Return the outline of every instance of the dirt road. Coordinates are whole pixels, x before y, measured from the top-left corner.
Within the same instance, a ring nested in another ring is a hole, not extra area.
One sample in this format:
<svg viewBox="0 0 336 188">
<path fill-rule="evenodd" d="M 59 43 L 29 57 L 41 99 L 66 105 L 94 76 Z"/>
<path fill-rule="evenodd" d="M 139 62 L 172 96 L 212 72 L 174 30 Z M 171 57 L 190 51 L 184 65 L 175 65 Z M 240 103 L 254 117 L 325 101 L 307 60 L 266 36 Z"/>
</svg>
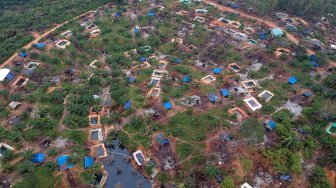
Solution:
<svg viewBox="0 0 336 188">
<path fill-rule="evenodd" d="M 236 13 L 240 14 L 241 17 L 245 17 L 246 18 L 255 20 L 264 24 L 271 28 L 278 28 L 282 29 L 282 31 L 286 33 L 287 38 L 294 43 L 298 45 L 300 42 L 300 40 L 298 38 L 291 34 L 285 31 L 285 29 L 275 24 L 273 21 L 266 19 L 254 16 L 232 8 L 224 6 L 214 2 L 211 0 L 203 0 L 204 3 L 211 4 L 215 6 L 220 10 L 224 12 L 225 11 L 229 12 Z M 308 49 L 306 49 L 307 53 L 309 54 L 313 53 L 313 51 Z"/>
</svg>

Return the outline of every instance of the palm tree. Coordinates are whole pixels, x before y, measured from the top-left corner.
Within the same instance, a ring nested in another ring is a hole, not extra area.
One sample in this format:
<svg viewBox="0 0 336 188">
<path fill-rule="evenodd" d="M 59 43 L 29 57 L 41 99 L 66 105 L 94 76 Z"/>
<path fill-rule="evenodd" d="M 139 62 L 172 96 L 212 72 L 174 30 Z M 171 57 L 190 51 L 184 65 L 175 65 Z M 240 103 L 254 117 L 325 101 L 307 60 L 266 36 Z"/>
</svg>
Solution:
<svg viewBox="0 0 336 188">
<path fill-rule="evenodd" d="M 24 159 L 27 160 L 31 160 L 32 159 L 34 154 L 34 150 L 32 149 L 28 149 L 26 150 L 21 154 Z"/>
</svg>

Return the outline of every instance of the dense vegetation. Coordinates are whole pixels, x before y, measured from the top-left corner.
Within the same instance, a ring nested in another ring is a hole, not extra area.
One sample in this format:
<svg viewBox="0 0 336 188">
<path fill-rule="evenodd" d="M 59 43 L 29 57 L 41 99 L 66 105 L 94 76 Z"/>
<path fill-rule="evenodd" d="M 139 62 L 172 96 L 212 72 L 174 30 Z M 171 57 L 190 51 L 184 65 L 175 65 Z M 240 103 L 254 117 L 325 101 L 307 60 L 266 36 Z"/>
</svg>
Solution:
<svg viewBox="0 0 336 188">
<path fill-rule="evenodd" d="M 85 12 L 96 8 L 109 2 L 108 0 L 97 0 L 93 1 L 87 0 L 74 0 L 70 1 L 62 0 L 48 0 L 44 1 L 34 0 L 30 1 L 26 0 L 4 0 L 0 2 L 0 25 L 1 23 L 0 32 L 0 61 L 1 63 L 27 43 L 34 39 L 30 32 L 42 32 L 56 24 L 68 20 Z"/>
<path fill-rule="evenodd" d="M 328 14 L 332 14 L 336 15 L 336 1 L 332 0 L 294 0 L 296 1 L 290 0 L 248 0 L 243 2 L 246 3 L 246 8 L 249 8 L 254 7 L 257 11 L 259 13 L 263 15 L 266 15 L 275 11 L 284 11 L 290 13 L 290 14 L 308 16 L 306 17 L 313 16 L 328 16 Z M 335 19 L 331 20 L 333 19 L 329 20 L 335 23 Z"/>
</svg>

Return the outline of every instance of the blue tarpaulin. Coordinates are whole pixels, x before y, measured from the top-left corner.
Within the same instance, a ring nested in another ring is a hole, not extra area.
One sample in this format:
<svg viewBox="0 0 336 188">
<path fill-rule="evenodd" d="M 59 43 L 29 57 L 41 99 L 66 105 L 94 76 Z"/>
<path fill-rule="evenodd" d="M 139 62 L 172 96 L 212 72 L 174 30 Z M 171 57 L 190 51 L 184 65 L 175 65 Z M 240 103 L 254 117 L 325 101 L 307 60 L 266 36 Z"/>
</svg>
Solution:
<svg viewBox="0 0 336 188">
<path fill-rule="evenodd" d="M 75 164 L 68 164 L 67 162 L 69 158 L 69 156 L 65 155 L 63 155 L 57 158 L 57 163 L 59 167 L 59 170 L 62 170 L 60 171 L 72 168 L 74 165 Z"/>
<path fill-rule="evenodd" d="M 190 81 L 189 77 L 187 76 L 189 75 L 184 75 L 184 78 L 183 79 L 184 83 L 189 83 Z"/>
<path fill-rule="evenodd" d="M 124 105 L 124 109 L 130 109 L 132 107 L 132 103 L 131 100 L 127 100 L 125 104 Z"/>
<path fill-rule="evenodd" d="M 14 79 L 15 75 L 13 72 L 9 72 L 5 78 L 9 80 L 10 81 L 12 81 Z"/>
<path fill-rule="evenodd" d="M 129 78 L 129 82 L 133 83 L 134 81 L 135 83 L 136 78 L 134 76 L 130 76 Z"/>
<path fill-rule="evenodd" d="M 305 97 L 307 98 L 310 98 L 312 95 L 312 93 L 308 91 L 305 92 L 301 95 Z"/>
<path fill-rule="evenodd" d="M 220 91 L 222 95 L 226 98 L 229 96 L 229 90 L 225 89 L 221 89 Z"/>
<path fill-rule="evenodd" d="M 316 58 L 315 54 L 311 54 L 309 58 L 310 58 L 310 61 L 315 61 L 316 59 Z"/>
<path fill-rule="evenodd" d="M 319 66 L 317 62 L 315 61 L 311 61 L 311 62 L 314 67 L 315 68 Z"/>
<path fill-rule="evenodd" d="M 26 58 L 27 57 L 27 53 L 25 52 L 21 52 L 19 53 L 20 57 Z"/>
<path fill-rule="evenodd" d="M 117 14 L 116 12 L 114 16 L 117 18 L 121 17 L 121 13 L 117 12 Z"/>
<path fill-rule="evenodd" d="M 141 57 L 140 56 L 140 61 L 143 62 L 145 62 L 147 58 L 148 57 L 143 57 L 145 56 Z"/>
<path fill-rule="evenodd" d="M 181 60 L 177 58 L 176 59 L 175 58 L 173 62 L 176 63 L 174 64 L 181 63 Z"/>
<path fill-rule="evenodd" d="M 264 33 L 259 33 L 259 39 L 263 40 L 267 39 L 267 35 Z"/>
<path fill-rule="evenodd" d="M 94 164 L 94 158 L 89 156 L 85 156 L 84 159 L 84 168 L 89 168 L 93 166 Z"/>
<path fill-rule="evenodd" d="M 157 136 L 157 140 L 160 144 L 161 145 L 170 144 L 170 142 L 168 138 L 164 138 L 162 134 L 160 134 Z"/>
<path fill-rule="evenodd" d="M 33 157 L 32 162 L 38 163 L 42 163 L 43 162 L 45 158 L 45 154 L 41 153 L 36 153 L 38 154 L 34 154 Z"/>
<path fill-rule="evenodd" d="M 216 103 L 217 97 L 214 93 L 210 93 L 209 95 L 208 93 L 208 98 L 212 103 Z"/>
<path fill-rule="evenodd" d="M 219 67 L 215 68 L 214 67 L 213 72 L 214 74 L 218 74 L 223 70 Z"/>
<path fill-rule="evenodd" d="M 38 43 L 35 45 L 37 46 L 35 47 L 40 49 L 45 47 L 47 45 L 44 43 Z"/>
<path fill-rule="evenodd" d="M 293 84 L 297 83 L 298 79 L 296 77 L 292 76 L 288 78 L 288 83 L 292 85 L 295 85 Z"/>
<path fill-rule="evenodd" d="M 163 104 L 165 109 L 170 110 L 168 109 L 172 109 L 172 103 L 170 102 L 164 102 L 164 104 Z"/>
<path fill-rule="evenodd" d="M 276 122 L 272 121 L 274 120 L 269 120 L 268 124 L 268 128 L 271 130 L 275 129 L 276 127 Z"/>
<path fill-rule="evenodd" d="M 133 31 L 133 32 L 137 34 L 138 33 L 140 33 L 140 30 L 138 28 L 134 28 Z"/>
<path fill-rule="evenodd" d="M 271 32 L 274 37 L 279 37 L 283 36 L 284 33 L 283 32 L 280 28 L 275 28 L 274 30 L 273 28 Z"/>
<path fill-rule="evenodd" d="M 238 9 L 240 7 L 236 4 L 231 4 L 230 7 L 234 9 Z"/>
<path fill-rule="evenodd" d="M 155 12 L 153 11 L 151 11 L 147 13 L 147 16 L 152 17 L 156 16 L 155 15 Z"/>
</svg>

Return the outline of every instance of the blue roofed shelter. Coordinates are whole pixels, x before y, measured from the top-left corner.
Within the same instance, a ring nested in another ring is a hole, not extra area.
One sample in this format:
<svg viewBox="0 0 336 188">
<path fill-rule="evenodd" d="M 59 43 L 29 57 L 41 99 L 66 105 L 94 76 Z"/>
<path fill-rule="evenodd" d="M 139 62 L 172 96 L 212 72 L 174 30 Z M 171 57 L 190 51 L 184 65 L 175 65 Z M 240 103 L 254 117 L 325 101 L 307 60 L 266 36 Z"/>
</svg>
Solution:
<svg viewBox="0 0 336 188">
<path fill-rule="evenodd" d="M 153 11 L 149 11 L 147 14 L 147 16 L 152 17 L 156 16 L 155 15 L 155 12 Z"/>
<path fill-rule="evenodd" d="M 84 159 L 84 168 L 89 168 L 93 167 L 94 163 L 94 158 L 89 156 L 85 156 Z"/>
<path fill-rule="evenodd" d="M 172 103 L 168 101 L 167 102 L 163 102 L 165 103 L 163 104 L 165 109 L 169 110 L 172 109 Z"/>
<path fill-rule="evenodd" d="M 218 74 L 223 70 L 219 67 L 215 68 L 214 67 L 213 72 L 214 74 Z"/>
<path fill-rule="evenodd" d="M 127 100 L 125 104 L 124 105 L 124 109 L 126 110 L 131 108 L 132 107 L 132 103 L 131 100 Z"/>
<path fill-rule="evenodd" d="M 121 17 L 121 13 L 117 12 L 117 14 L 116 12 L 114 16 L 117 18 Z"/>
<path fill-rule="evenodd" d="M 42 42 L 43 43 L 38 43 L 34 46 L 39 49 L 40 49 L 45 47 L 46 45 L 46 44 Z"/>
<path fill-rule="evenodd" d="M 189 77 L 187 76 L 189 75 L 184 75 L 184 78 L 183 79 L 184 83 L 189 83 L 190 81 Z"/>
<path fill-rule="evenodd" d="M 143 56 L 141 57 L 140 58 L 141 63 L 142 62 L 146 61 L 147 57 Z"/>
<path fill-rule="evenodd" d="M 164 138 L 162 134 L 159 134 L 157 137 L 158 144 L 159 142 L 161 146 L 166 144 L 170 144 L 170 142 L 168 138 Z"/>
<path fill-rule="evenodd" d="M 316 58 L 315 54 L 311 54 L 309 58 L 310 58 L 310 61 L 315 61 L 316 59 Z"/>
<path fill-rule="evenodd" d="M 65 155 L 63 155 L 57 158 L 57 163 L 59 167 L 59 169 L 60 171 L 72 168 L 74 165 L 75 164 L 68 164 L 67 162 L 69 158 L 69 156 Z"/>
<path fill-rule="evenodd" d="M 134 76 L 130 76 L 129 78 L 129 82 L 133 83 L 134 81 L 135 83 L 136 78 Z"/>
<path fill-rule="evenodd" d="M 277 124 L 275 124 L 277 123 L 272 120 L 269 120 L 269 121 L 266 127 L 270 130 L 274 130 L 275 129 Z"/>
<path fill-rule="evenodd" d="M 182 62 L 181 61 L 179 58 L 175 58 L 177 59 L 174 59 L 173 64 L 177 64 Z"/>
<path fill-rule="evenodd" d="M 138 33 L 140 33 L 140 30 L 138 28 L 134 28 L 133 31 L 133 32 L 137 34 Z"/>
<path fill-rule="evenodd" d="M 226 98 L 229 96 L 229 90 L 225 89 L 221 89 L 220 91 L 222 95 Z"/>
<path fill-rule="evenodd" d="M 259 39 L 263 40 L 267 39 L 267 35 L 264 33 L 259 33 Z"/>
<path fill-rule="evenodd" d="M 298 79 L 296 77 L 292 76 L 288 78 L 288 83 L 292 85 L 296 84 L 298 81 Z"/>
<path fill-rule="evenodd" d="M 9 79 L 7 80 L 12 81 L 14 79 L 15 75 L 13 72 L 9 72 L 6 77 L 6 79 Z"/>
<path fill-rule="evenodd" d="M 280 28 L 276 28 L 271 30 L 271 35 L 272 33 L 273 37 L 279 37 L 283 36 L 284 33 L 283 32 Z"/>
<path fill-rule="evenodd" d="M 20 57 L 26 58 L 27 57 L 27 53 L 25 52 L 21 52 L 19 53 Z"/>
<path fill-rule="evenodd" d="M 38 163 L 42 163 L 43 162 L 45 158 L 45 154 L 41 153 L 36 153 L 38 154 L 34 154 L 33 157 L 32 162 Z"/>
<path fill-rule="evenodd" d="M 213 103 L 211 104 L 215 104 L 217 99 L 217 97 L 214 93 L 210 93 L 209 95 L 208 93 L 208 99 Z"/>
</svg>

